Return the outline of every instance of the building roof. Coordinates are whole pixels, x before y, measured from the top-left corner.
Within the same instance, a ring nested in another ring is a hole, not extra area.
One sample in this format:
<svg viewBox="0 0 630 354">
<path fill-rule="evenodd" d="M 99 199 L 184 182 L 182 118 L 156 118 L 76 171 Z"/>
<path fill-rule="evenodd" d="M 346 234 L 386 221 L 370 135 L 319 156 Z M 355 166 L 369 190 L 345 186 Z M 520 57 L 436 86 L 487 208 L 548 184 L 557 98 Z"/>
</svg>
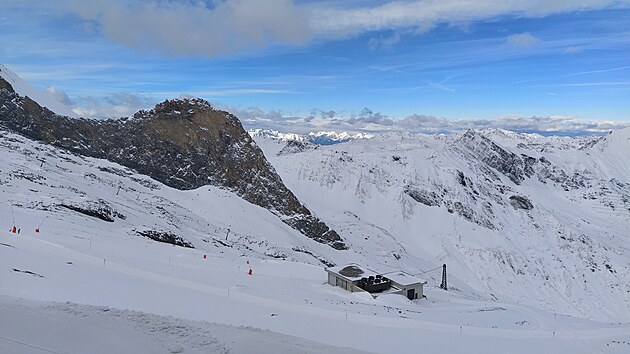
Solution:
<svg viewBox="0 0 630 354">
<path fill-rule="evenodd" d="M 335 273 L 352 282 L 357 281 L 364 277 L 375 276 L 379 274 L 365 267 L 359 265 L 355 263 L 349 263 L 351 264 L 332 267 L 327 269 L 330 273 L 331 272 Z"/>
<path fill-rule="evenodd" d="M 408 286 L 418 284 L 425 284 L 428 282 L 403 271 L 396 271 L 384 274 L 382 274 L 391 280 L 395 283 L 404 286 Z"/>
</svg>

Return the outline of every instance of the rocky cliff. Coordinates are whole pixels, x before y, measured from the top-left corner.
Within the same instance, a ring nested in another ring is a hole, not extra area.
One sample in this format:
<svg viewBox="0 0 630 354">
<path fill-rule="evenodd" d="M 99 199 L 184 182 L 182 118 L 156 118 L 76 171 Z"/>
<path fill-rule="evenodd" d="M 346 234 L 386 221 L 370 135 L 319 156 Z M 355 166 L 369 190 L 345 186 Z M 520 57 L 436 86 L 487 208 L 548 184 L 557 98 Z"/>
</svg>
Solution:
<svg viewBox="0 0 630 354">
<path fill-rule="evenodd" d="M 246 200 L 269 210 L 290 226 L 312 239 L 340 250 L 347 248 L 341 237 L 310 212 L 284 184 L 262 152 L 244 129 L 236 117 L 226 112 L 214 109 L 208 102 L 200 99 L 167 100 L 148 111 L 140 111 L 130 118 L 103 120 L 77 119 L 57 115 L 28 97 L 19 96 L 7 81 L 0 78 L 0 124 L 8 129 L 27 137 L 61 147 L 78 154 L 110 160 L 133 169 L 177 189 L 193 189 L 208 185 L 220 186 L 234 192 Z"/>
</svg>

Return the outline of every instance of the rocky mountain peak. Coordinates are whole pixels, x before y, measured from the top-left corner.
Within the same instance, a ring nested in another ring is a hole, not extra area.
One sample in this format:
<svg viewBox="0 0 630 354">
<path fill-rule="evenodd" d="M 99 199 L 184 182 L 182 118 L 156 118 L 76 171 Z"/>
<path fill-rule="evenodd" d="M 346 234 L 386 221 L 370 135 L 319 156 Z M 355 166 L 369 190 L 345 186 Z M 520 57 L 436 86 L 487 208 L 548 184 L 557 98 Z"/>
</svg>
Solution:
<svg viewBox="0 0 630 354">
<path fill-rule="evenodd" d="M 168 100 L 157 105 L 153 109 L 136 113 L 132 119 L 106 120 L 75 119 L 56 115 L 27 97 L 22 97 L 8 89 L 0 87 L 0 124 L 10 130 L 32 139 L 46 142 L 82 155 L 110 160 L 149 176 L 165 184 L 178 189 L 194 189 L 208 185 L 219 186 L 232 191 L 246 200 L 269 210 L 290 226 L 315 241 L 329 245 L 337 250 L 347 248 L 340 236 L 311 213 L 284 184 L 281 179 L 235 116 L 223 111 L 215 110 L 207 101 L 200 99 L 184 99 Z M 4 86 L 11 85 L 5 81 Z"/>
<path fill-rule="evenodd" d="M 210 111 L 214 110 L 210 103 L 204 99 L 198 98 L 181 98 L 177 99 L 170 99 L 163 102 L 157 104 L 150 112 L 153 114 L 172 114 L 178 112 L 185 114 L 192 114 L 196 112 Z"/>
<path fill-rule="evenodd" d="M 481 162 L 503 174 L 511 180 L 514 184 L 519 185 L 524 181 L 526 177 L 531 177 L 534 172 L 531 165 L 535 162 L 533 158 L 525 155 L 519 156 L 503 148 L 486 137 L 471 129 L 465 132 L 456 142 L 457 147 L 472 160 L 476 160 Z"/>
</svg>

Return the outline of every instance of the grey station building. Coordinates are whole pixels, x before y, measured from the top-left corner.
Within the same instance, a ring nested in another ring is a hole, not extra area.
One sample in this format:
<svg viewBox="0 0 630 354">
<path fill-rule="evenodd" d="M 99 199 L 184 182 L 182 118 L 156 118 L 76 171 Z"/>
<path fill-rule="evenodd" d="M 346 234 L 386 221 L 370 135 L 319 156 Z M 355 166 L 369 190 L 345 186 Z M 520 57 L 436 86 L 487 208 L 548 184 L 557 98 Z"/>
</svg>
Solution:
<svg viewBox="0 0 630 354">
<path fill-rule="evenodd" d="M 344 266 L 329 267 L 325 269 L 328 275 L 328 284 L 340 287 L 351 292 L 367 292 L 375 296 L 382 294 L 400 294 L 405 296 L 411 300 L 424 298 L 423 287 L 427 282 L 410 274 L 403 271 L 396 271 L 385 273 L 380 273 L 354 263 L 352 263 Z"/>
</svg>

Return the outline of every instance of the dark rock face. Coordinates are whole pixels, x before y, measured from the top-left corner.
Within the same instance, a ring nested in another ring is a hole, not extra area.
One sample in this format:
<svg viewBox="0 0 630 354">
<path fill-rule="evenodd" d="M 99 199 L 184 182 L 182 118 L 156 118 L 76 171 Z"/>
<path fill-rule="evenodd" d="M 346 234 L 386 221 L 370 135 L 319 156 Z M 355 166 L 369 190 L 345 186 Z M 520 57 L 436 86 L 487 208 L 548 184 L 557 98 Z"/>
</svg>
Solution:
<svg viewBox="0 0 630 354">
<path fill-rule="evenodd" d="M 457 142 L 470 156 L 471 160 L 477 160 L 483 163 L 508 177 L 515 185 L 520 185 L 527 177 L 531 177 L 535 173 L 531 166 L 535 163 L 535 159 L 525 155 L 521 157 L 502 148 L 498 145 L 487 138 L 469 129 Z"/>
<path fill-rule="evenodd" d="M 441 206 L 443 198 L 444 197 L 438 194 L 438 193 L 425 190 L 419 190 L 415 189 L 410 186 L 406 186 L 403 192 L 409 196 L 417 202 L 421 203 L 427 206 Z"/>
<path fill-rule="evenodd" d="M 560 186 L 566 191 L 582 188 L 590 187 L 589 178 L 590 172 L 586 171 L 576 171 L 572 174 L 569 174 L 557 166 L 554 165 L 544 157 L 536 158 L 523 154 L 519 156 L 504 149 L 486 137 L 479 134 L 473 130 L 468 130 L 461 138 L 457 140 L 457 147 L 470 161 L 477 161 L 495 170 L 504 175 L 517 185 L 520 185 L 526 178 L 537 177 L 540 182 L 544 183 L 551 182 Z M 601 138 L 594 141 L 601 141 Z M 463 183 L 460 179 L 460 184 Z"/>
<path fill-rule="evenodd" d="M 513 209 L 519 210 L 517 209 L 529 210 L 533 209 L 533 205 L 529 199 L 525 197 L 516 195 L 512 196 L 510 196 L 509 201 L 510 199 L 510 204 L 515 208 Z"/>
<path fill-rule="evenodd" d="M 188 248 L 194 248 L 194 246 L 183 238 L 182 237 L 169 232 L 150 230 L 134 231 L 140 236 L 146 237 L 159 242 L 168 243 L 177 246 Z"/>
<path fill-rule="evenodd" d="M 107 120 L 74 119 L 57 115 L 28 98 L 17 95 L 8 83 L 0 78 L 0 124 L 17 133 L 32 139 L 42 141 L 82 155 L 105 159 L 121 164 L 177 189 L 193 189 L 208 185 L 218 186 L 231 190 L 246 200 L 269 210 L 290 226 L 316 241 L 340 250 L 347 248 L 340 236 L 311 213 L 284 184 L 256 144 L 246 132 L 236 117 L 226 112 L 213 109 L 207 101 L 199 99 L 183 100 L 167 100 L 151 110 L 138 112 L 131 119 Z"/>
<path fill-rule="evenodd" d="M 116 220 L 113 218 L 118 218 L 124 220 L 127 218 L 115 210 L 103 200 L 97 200 L 99 201 L 85 203 L 84 205 L 61 204 L 58 206 L 92 217 L 97 218 L 104 221 L 110 222 L 114 222 Z"/>
<path fill-rule="evenodd" d="M 286 146 L 276 154 L 280 156 L 288 155 L 303 152 L 309 150 L 314 150 L 318 148 L 318 146 L 308 142 L 304 142 L 296 141 L 292 140 L 292 141 L 287 142 Z"/>
</svg>

